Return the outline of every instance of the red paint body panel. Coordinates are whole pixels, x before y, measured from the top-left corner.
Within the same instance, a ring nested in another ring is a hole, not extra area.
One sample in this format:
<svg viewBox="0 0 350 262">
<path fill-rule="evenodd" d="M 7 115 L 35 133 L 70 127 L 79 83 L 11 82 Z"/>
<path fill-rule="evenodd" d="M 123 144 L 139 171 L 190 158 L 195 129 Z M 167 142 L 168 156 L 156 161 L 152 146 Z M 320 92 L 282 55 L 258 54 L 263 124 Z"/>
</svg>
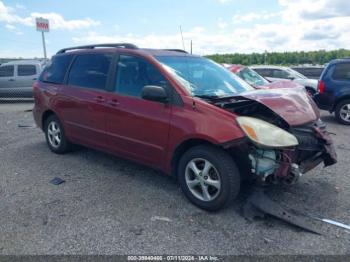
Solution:
<svg viewBox="0 0 350 262">
<path fill-rule="evenodd" d="M 257 90 L 255 91 L 242 93 L 241 96 L 245 97 L 249 99 L 257 101 L 266 106 L 279 115 L 291 126 L 297 126 L 314 121 L 320 117 L 320 113 L 316 105 L 313 101 L 307 94 L 304 89 L 300 87 L 301 88 L 285 89 Z"/>
</svg>

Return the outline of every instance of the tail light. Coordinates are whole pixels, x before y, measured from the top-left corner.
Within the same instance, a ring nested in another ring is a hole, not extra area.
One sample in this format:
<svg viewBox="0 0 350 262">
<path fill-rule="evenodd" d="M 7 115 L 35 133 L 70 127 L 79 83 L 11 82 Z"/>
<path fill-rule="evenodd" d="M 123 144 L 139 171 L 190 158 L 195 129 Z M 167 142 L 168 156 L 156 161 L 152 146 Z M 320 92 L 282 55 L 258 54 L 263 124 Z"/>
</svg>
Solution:
<svg viewBox="0 0 350 262">
<path fill-rule="evenodd" d="M 324 81 L 320 80 L 318 84 L 318 92 L 321 94 L 325 92 L 325 85 Z"/>
</svg>

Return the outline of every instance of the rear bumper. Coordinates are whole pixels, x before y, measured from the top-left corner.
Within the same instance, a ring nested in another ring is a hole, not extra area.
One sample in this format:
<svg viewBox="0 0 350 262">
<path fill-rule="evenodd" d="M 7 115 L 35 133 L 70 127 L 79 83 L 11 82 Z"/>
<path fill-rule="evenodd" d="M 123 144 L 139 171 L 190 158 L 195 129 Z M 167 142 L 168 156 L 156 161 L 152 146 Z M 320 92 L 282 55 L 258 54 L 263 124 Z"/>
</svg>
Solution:
<svg viewBox="0 0 350 262">
<path fill-rule="evenodd" d="M 317 105 L 320 109 L 332 112 L 333 111 L 335 99 L 332 94 L 325 92 L 327 93 L 321 94 L 318 93 L 314 95 L 314 100 Z"/>
</svg>

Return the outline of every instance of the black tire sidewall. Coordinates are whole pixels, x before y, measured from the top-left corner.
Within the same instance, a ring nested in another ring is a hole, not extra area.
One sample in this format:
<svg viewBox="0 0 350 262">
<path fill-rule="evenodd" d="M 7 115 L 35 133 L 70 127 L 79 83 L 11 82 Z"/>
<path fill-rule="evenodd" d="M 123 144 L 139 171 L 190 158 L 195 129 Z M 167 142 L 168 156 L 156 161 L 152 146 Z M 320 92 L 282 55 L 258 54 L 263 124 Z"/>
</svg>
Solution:
<svg viewBox="0 0 350 262">
<path fill-rule="evenodd" d="M 45 136 L 46 140 L 48 146 L 51 151 L 58 154 L 62 154 L 68 151 L 69 145 L 69 144 L 66 138 L 63 126 L 59 120 L 55 115 L 50 115 L 45 122 L 44 129 Z M 54 147 L 50 144 L 48 136 L 48 127 L 51 122 L 54 122 L 52 121 L 56 122 L 60 129 L 61 135 L 61 142 L 59 146 L 58 147 Z"/>
<path fill-rule="evenodd" d="M 240 175 L 238 169 L 235 164 L 233 159 L 224 151 L 218 148 L 207 146 L 197 146 L 186 152 L 180 160 L 178 168 L 178 178 L 181 188 L 185 195 L 192 203 L 201 208 L 210 211 L 215 211 L 227 206 L 238 194 L 240 189 Z M 213 201 L 203 201 L 195 197 L 188 188 L 185 178 L 185 170 L 188 162 L 195 158 L 202 158 L 208 160 L 216 169 L 220 175 L 221 183 L 221 187 L 219 195 Z"/>
<path fill-rule="evenodd" d="M 335 112 L 335 116 L 338 122 L 345 125 L 350 125 L 350 122 L 347 122 L 342 119 L 340 115 L 340 111 L 342 107 L 346 104 L 350 104 L 350 99 L 346 99 L 346 100 L 341 101 L 336 105 Z"/>
</svg>

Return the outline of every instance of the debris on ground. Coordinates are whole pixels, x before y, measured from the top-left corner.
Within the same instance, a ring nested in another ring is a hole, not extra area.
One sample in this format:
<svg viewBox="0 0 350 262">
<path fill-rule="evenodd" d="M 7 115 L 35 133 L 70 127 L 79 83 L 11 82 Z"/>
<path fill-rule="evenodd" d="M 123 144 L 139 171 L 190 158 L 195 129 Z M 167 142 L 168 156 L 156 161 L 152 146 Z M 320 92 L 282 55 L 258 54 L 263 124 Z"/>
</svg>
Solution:
<svg viewBox="0 0 350 262">
<path fill-rule="evenodd" d="M 18 128 L 35 128 L 37 127 L 33 124 L 18 124 Z"/>
<path fill-rule="evenodd" d="M 50 182 L 50 183 L 54 185 L 59 185 L 65 182 L 66 181 L 58 177 L 53 178 Z"/>
<path fill-rule="evenodd" d="M 172 220 L 170 218 L 166 217 L 156 216 L 152 216 L 151 219 L 151 221 L 154 221 L 152 222 L 157 221 L 172 222 Z"/>
<path fill-rule="evenodd" d="M 263 239 L 265 243 L 270 243 L 274 241 L 266 237 L 263 237 Z"/>
<path fill-rule="evenodd" d="M 324 219 L 326 218 L 320 219 L 322 218 L 313 217 L 314 219 L 325 222 L 326 223 L 339 227 L 345 229 L 350 230 L 350 225 L 347 225 L 343 223 L 339 222 L 329 219 Z"/>
<path fill-rule="evenodd" d="M 288 223 L 296 226 L 310 232 L 321 235 L 322 233 L 320 221 L 316 221 L 309 217 L 301 215 L 290 209 L 284 208 L 264 194 L 262 190 L 258 189 L 248 198 L 246 203 L 243 208 L 243 216 L 249 220 L 252 220 L 256 217 L 264 218 L 266 214 L 270 215 L 276 218 L 278 218 Z"/>
</svg>

